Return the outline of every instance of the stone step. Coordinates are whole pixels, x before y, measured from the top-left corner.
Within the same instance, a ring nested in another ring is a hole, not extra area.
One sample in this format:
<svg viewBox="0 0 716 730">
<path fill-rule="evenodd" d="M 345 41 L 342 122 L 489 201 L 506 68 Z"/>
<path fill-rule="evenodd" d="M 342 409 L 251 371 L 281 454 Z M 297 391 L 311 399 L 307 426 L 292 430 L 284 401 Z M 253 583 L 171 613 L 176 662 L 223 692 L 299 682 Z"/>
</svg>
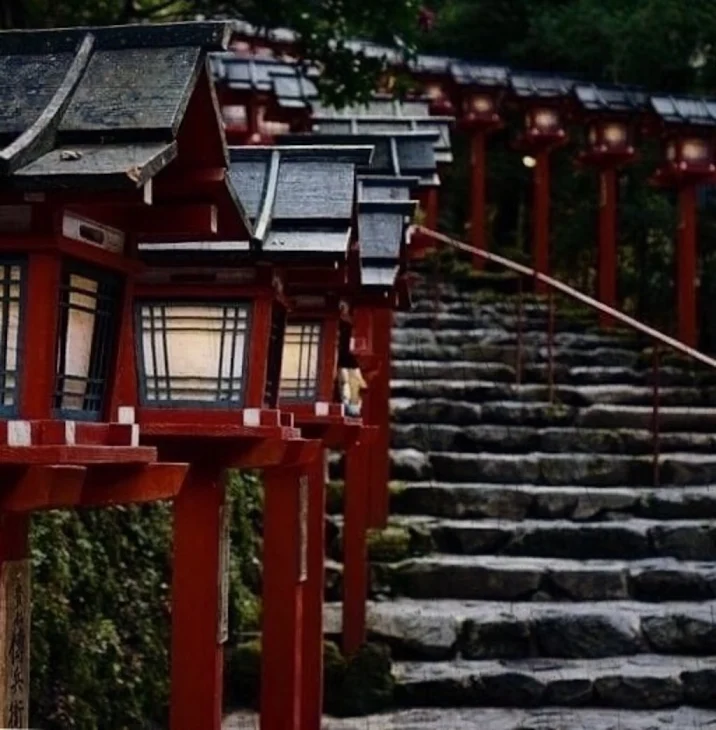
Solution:
<svg viewBox="0 0 716 730">
<path fill-rule="evenodd" d="M 413 558 L 397 563 L 375 565 L 375 594 L 421 598 L 448 598 L 470 600 L 525 601 L 543 600 L 590 601 L 637 600 L 643 601 L 688 600 L 700 601 L 716 597 L 716 563 L 681 561 L 670 558 L 620 561 L 616 560 L 579 560 L 527 557 L 435 554 L 429 556 Z"/>
<path fill-rule="evenodd" d="M 482 379 L 464 379 L 428 378 L 418 370 L 409 378 L 391 380 L 391 395 L 395 398 L 430 399 L 438 398 L 479 403 L 489 401 L 513 400 L 523 402 L 543 402 L 549 400 L 549 387 L 544 384 L 519 384 Z M 712 388 L 680 387 L 664 387 L 655 392 L 653 388 L 646 386 L 620 385 L 616 384 L 573 386 L 556 384 L 553 389 L 553 403 L 584 407 L 597 404 L 653 406 L 655 395 L 662 407 L 694 407 L 712 405 L 716 402 L 716 393 Z"/>
<path fill-rule="evenodd" d="M 476 482 L 514 484 L 539 484 L 553 486 L 569 485 L 598 487 L 615 486 L 654 486 L 654 461 L 652 456 L 637 456 L 532 452 L 527 454 L 439 452 L 426 453 L 413 449 L 397 449 L 390 452 L 393 479 L 418 481 L 433 479 L 446 482 Z M 716 455 L 675 452 L 660 455 L 658 459 L 659 484 L 666 486 L 706 485 L 716 483 Z"/>
<path fill-rule="evenodd" d="M 543 706 L 599 706 L 628 709 L 657 709 L 685 704 L 716 707 L 716 659 L 700 657 L 666 657 L 652 654 L 625 658 L 583 659 L 490 660 L 425 663 L 406 662 L 396 664 L 393 669 L 397 701 L 404 706 L 500 706 L 521 708 Z"/>
<path fill-rule="evenodd" d="M 583 523 L 562 519 L 550 520 L 528 519 L 515 521 L 502 518 L 454 520 L 421 516 L 398 516 L 391 517 L 390 524 L 408 534 L 421 533 L 430 538 L 426 543 L 433 545 L 438 552 L 468 555 L 499 555 L 588 559 L 635 559 L 653 557 L 673 557 L 681 560 L 716 561 L 716 523 L 712 520 L 676 520 L 668 522 L 638 518 Z"/>
<path fill-rule="evenodd" d="M 540 401 L 525 401 L 497 400 L 480 403 L 448 398 L 428 398 L 422 399 L 393 397 L 390 402 L 391 416 L 393 423 L 430 423 L 466 426 L 470 425 L 489 424 L 511 426 L 528 426 L 541 428 L 575 426 L 594 429 L 623 429 L 652 430 L 654 421 L 654 409 L 650 406 L 640 406 L 605 404 L 592 405 L 580 408 L 563 404 Z M 713 432 L 716 428 L 716 407 L 677 407 L 659 407 L 657 417 L 660 432 Z"/>
<path fill-rule="evenodd" d="M 367 608 L 367 627 L 370 637 L 390 645 L 396 658 L 438 661 L 458 657 L 469 659 L 513 659 L 543 657 L 572 658 L 596 658 L 633 655 L 643 653 L 713 656 L 716 652 L 716 601 L 647 603 L 635 601 L 589 602 L 508 602 L 440 600 L 414 600 L 401 598 L 393 601 L 369 602 Z M 327 635 L 338 636 L 341 632 L 341 603 L 327 603 L 324 612 L 324 629 Z"/>
<path fill-rule="evenodd" d="M 652 431 L 641 429 L 544 428 L 526 426 L 477 425 L 462 426 L 431 423 L 409 424 L 396 423 L 392 426 L 391 441 L 392 449 L 416 449 L 420 451 L 452 451 L 508 453 L 526 453 L 537 451 L 552 453 L 566 452 L 598 454 L 602 453 L 615 454 L 644 455 L 653 453 L 655 441 Z M 677 452 L 712 453 L 716 452 L 716 434 L 692 432 L 666 432 L 658 436 L 658 448 L 661 453 Z"/>
<path fill-rule="evenodd" d="M 505 520 L 544 519 L 567 519 L 580 522 L 640 518 L 670 521 L 684 519 L 716 519 L 716 486 L 639 488 L 635 487 L 604 487 L 597 489 L 575 486 L 554 487 L 516 484 L 459 484 L 436 482 L 409 482 L 394 484 L 391 495 L 391 510 L 392 514 L 423 515 L 459 519 L 501 519 Z"/>
<path fill-rule="evenodd" d="M 654 710 L 644 711 L 616 709 L 548 707 L 530 709 L 482 708 L 435 708 L 408 709 L 360 718 L 326 718 L 322 727 L 326 730 L 681 730 L 701 730 L 716 727 L 716 714 L 713 710 L 682 707 L 665 710 Z M 244 714 L 226 721 L 223 730 L 255 730 L 259 725 L 244 724 Z"/>
<path fill-rule="evenodd" d="M 418 380 L 440 378 L 456 380 L 490 380 L 501 383 L 516 384 L 515 363 L 462 360 L 453 361 L 414 359 L 396 359 L 392 366 L 392 377 L 398 380 Z M 553 382 L 559 385 L 633 385 L 650 386 L 653 381 L 652 368 L 640 369 L 621 367 L 605 367 L 593 364 L 589 366 L 571 367 L 561 365 L 554 367 Z M 708 371 L 689 371 L 665 365 L 659 372 L 659 387 L 716 386 L 716 374 Z M 521 375 L 521 382 L 546 384 L 548 380 L 547 365 L 543 364 L 524 364 Z"/>
</svg>

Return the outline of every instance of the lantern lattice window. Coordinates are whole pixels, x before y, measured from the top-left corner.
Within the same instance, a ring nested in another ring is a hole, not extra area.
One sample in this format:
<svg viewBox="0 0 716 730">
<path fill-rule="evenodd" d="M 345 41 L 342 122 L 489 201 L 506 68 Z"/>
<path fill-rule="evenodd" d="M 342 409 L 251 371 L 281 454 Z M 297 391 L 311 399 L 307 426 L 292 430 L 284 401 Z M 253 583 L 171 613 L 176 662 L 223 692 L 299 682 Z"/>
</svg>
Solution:
<svg viewBox="0 0 716 730">
<path fill-rule="evenodd" d="M 177 404 L 201 406 L 222 405 L 236 407 L 243 404 L 247 351 L 246 344 L 250 326 L 249 306 L 244 303 L 230 302 L 163 302 L 145 301 L 138 304 L 139 360 L 142 388 L 142 400 L 145 405 L 168 406 Z"/>
<path fill-rule="evenodd" d="M 285 331 L 280 386 L 280 399 L 293 401 L 315 400 L 317 396 L 319 372 L 319 357 L 321 341 L 321 323 L 316 321 L 290 322 Z"/>
<path fill-rule="evenodd" d="M 82 420 L 97 420 L 101 417 L 115 342 L 117 327 L 118 303 L 121 290 L 121 282 L 117 276 L 82 266 L 70 265 L 63 270 L 60 289 L 59 320 L 57 343 L 54 411 L 61 416 Z"/>
<path fill-rule="evenodd" d="M 0 259 L 0 416 L 11 416 L 16 412 L 18 395 L 19 344 L 20 336 L 22 301 L 24 297 L 25 277 L 25 266 L 20 260 Z"/>
</svg>

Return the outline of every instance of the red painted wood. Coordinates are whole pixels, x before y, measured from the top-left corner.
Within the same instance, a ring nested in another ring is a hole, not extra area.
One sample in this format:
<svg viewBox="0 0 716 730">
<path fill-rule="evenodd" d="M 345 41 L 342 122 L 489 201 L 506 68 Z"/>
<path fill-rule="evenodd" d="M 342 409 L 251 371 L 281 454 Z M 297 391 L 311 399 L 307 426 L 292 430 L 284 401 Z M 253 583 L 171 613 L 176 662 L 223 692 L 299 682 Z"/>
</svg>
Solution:
<svg viewBox="0 0 716 730">
<path fill-rule="evenodd" d="M 676 252 L 677 282 L 678 338 L 688 346 L 695 347 L 697 343 L 696 288 L 697 263 L 696 240 L 696 216 L 697 198 L 695 185 L 687 185 L 679 188 L 679 222 L 677 254 Z"/>
<path fill-rule="evenodd" d="M 0 512 L 0 565 L 5 561 L 12 561 L 26 559 L 29 554 L 29 514 Z"/>
<path fill-rule="evenodd" d="M 333 400 L 334 388 L 337 370 L 338 320 L 334 317 L 325 317 L 322 323 L 322 330 L 321 349 L 319 357 L 319 374 L 318 401 L 329 402 Z"/>
<path fill-rule="evenodd" d="M 183 239 L 196 236 L 205 237 L 210 237 L 218 231 L 218 213 L 217 206 L 212 204 L 183 202 L 175 205 L 168 204 L 138 207 L 134 210 L 132 217 L 127 223 L 129 229 L 143 238 L 160 237 L 179 237 Z"/>
<path fill-rule="evenodd" d="M 600 301 L 610 307 L 616 307 L 617 289 L 617 258 L 616 243 L 617 189 L 616 185 L 617 177 L 616 168 L 610 167 L 600 170 L 599 246 L 598 257 L 598 275 L 599 297 Z M 603 312 L 599 316 L 600 326 L 608 327 L 613 325 L 613 320 Z"/>
<path fill-rule="evenodd" d="M 50 465 L 48 466 L 33 466 L 15 472 L 14 478 L 3 474 L 3 481 L 6 486 L 0 493 L 0 511 L 15 512 L 29 512 L 41 509 L 68 508 L 79 504 L 82 492 L 82 488 L 88 468 L 82 466 L 68 465 L 58 466 Z"/>
<path fill-rule="evenodd" d="M 57 256 L 45 253 L 35 253 L 29 257 L 27 290 L 30 294 L 24 302 L 25 314 L 22 371 L 20 381 L 20 414 L 25 418 L 43 419 L 51 416 L 55 377 L 55 353 L 56 331 L 59 298 L 60 262 Z"/>
<path fill-rule="evenodd" d="M 549 274 L 549 224 L 550 202 L 550 167 L 549 152 L 545 150 L 536 153 L 536 165 L 534 169 L 534 201 L 533 205 L 534 229 L 533 267 L 537 271 L 544 274 Z M 546 289 L 542 282 L 535 281 L 535 292 L 544 293 Z"/>
<path fill-rule="evenodd" d="M 223 647 L 218 642 L 218 624 L 220 612 L 219 572 L 220 550 L 220 513 L 225 501 L 225 490 L 219 465 L 206 461 L 191 465 L 185 487 L 174 502 L 171 667 L 170 730 L 221 730 L 223 669 Z"/>
<path fill-rule="evenodd" d="M 323 450 L 317 459 L 308 466 L 307 473 L 309 482 L 308 531 L 308 574 L 304 589 L 303 604 L 301 692 L 301 730 L 320 730 L 323 700 L 323 625 L 325 538 L 325 454 Z"/>
<path fill-rule="evenodd" d="M 277 467 L 264 471 L 263 583 L 262 650 L 261 683 L 261 730 L 299 730 L 301 717 L 300 705 L 302 661 L 302 634 L 304 584 L 300 579 L 299 481 L 305 470 L 299 467 Z"/>
<path fill-rule="evenodd" d="M 373 325 L 372 329 L 373 351 L 380 359 L 380 365 L 367 391 L 363 409 L 364 423 L 379 427 L 371 454 L 373 467 L 370 482 L 369 515 L 369 527 L 383 528 L 387 523 L 389 496 L 388 486 L 390 471 L 389 451 L 390 447 L 390 398 L 391 334 L 393 314 L 389 308 L 373 310 Z"/>
<path fill-rule="evenodd" d="M 132 406 L 137 404 L 139 396 L 134 331 L 134 284 L 132 279 L 128 278 L 125 283 L 117 344 L 117 355 L 114 362 L 114 369 L 111 375 L 108 392 L 109 411 L 108 415 L 110 419 L 116 418 L 119 406 Z"/>
<path fill-rule="evenodd" d="M 480 127 L 472 131 L 471 142 L 471 217 L 470 238 L 471 246 L 487 251 L 486 222 L 486 131 Z M 481 257 L 473 256 L 473 267 L 481 270 L 484 266 L 484 261 Z"/>
<path fill-rule="evenodd" d="M 263 404 L 267 373 L 266 374 L 270 334 L 272 307 L 272 299 L 267 297 L 256 300 L 254 307 L 250 344 L 250 356 L 248 360 L 248 371 L 246 376 L 247 380 L 244 405 L 248 408 L 260 408 Z"/>
<path fill-rule="evenodd" d="M 0 445 L 0 464 L 26 465 L 99 464 L 145 464 L 155 461 L 157 453 L 155 448 L 143 446 L 138 447 L 85 445 L 69 446 L 25 446 L 21 447 Z"/>
<path fill-rule="evenodd" d="M 345 464 L 343 559 L 344 557 L 342 618 L 343 632 L 343 649 L 345 654 L 352 655 L 362 646 L 366 638 L 366 604 L 368 596 L 368 560 L 366 539 L 368 526 L 368 487 L 371 476 L 371 449 L 367 442 L 360 439 L 346 451 Z"/>
</svg>

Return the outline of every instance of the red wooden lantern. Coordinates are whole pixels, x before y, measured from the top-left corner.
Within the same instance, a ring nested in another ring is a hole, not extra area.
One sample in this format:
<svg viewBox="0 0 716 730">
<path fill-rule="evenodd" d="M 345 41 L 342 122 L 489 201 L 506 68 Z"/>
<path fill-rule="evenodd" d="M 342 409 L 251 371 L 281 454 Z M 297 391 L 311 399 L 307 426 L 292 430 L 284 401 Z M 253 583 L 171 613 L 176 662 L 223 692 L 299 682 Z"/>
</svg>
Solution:
<svg viewBox="0 0 716 730">
<path fill-rule="evenodd" d="M 550 152 L 567 141 L 565 125 L 572 82 L 563 78 L 543 75 L 511 74 L 512 103 L 524 113 L 524 130 L 514 145 L 528 155 L 529 166 L 534 167 L 534 192 L 533 215 L 534 226 L 533 267 L 541 273 L 549 273 L 549 206 L 550 202 L 549 163 Z M 544 287 L 537 281 L 536 286 L 537 291 L 543 291 Z"/>
<path fill-rule="evenodd" d="M 115 409 L 115 395 L 122 383 L 118 353 L 127 331 L 122 313 L 138 269 L 133 243 L 137 233 L 163 226 L 204 235 L 211 232 L 219 199 L 178 201 L 165 189 L 157 194 L 168 169 L 197 168 L 197 154 L 205 166 L 196 172 L 211 176 L 213 143 L 221 139 L 214 115 L 214 136 L 206 134 L 205 145 L 185 146 L 185 141 L 206 118 L 211 85 L 204 69 L 206 50 L 222 48 L 228 37 L 227 24 L 84 29 L 0 34 L 0 51 L 6 67 L 22 74 L 32 92 L 25 94 L 7 78 L 5 104 L 16 110 L 5 131 L 12 141 L 0 151 L 0 192 L 4 213 L 0 227 L 0 273 L 3 283 L 1 330 L 2 385 L 0 469 L 5 477 L 0 498 L 0 599 L 7 622 L 0 626 L 0 651 L 5 659 L 8 640 L 21 649 L 0 672 L 18 679 L 0 689 L 1 725 L 27 726 L 28 600 L 27 528 L 29 512 L 38 509 L 98 506 L 174 498 L 185 480 L 187 464 L 158 463 L 156 448 L 139 445 L 140 431 L 130 411 Z M 154 103 L 160 88 L 163 102 L 159 109 Z M 136 81 L 140 69 L 153 71 Z M 168 67 L 174 84 L 167 83 Z"/>
<path fill-rule="evenodd" d="M 696 307 L 697 268 L 696 227 L 697 186 L 716 180 L 716 170 L 715 145 L 713 131 L 716 124 L 716 105 L 708 100 L 654 96 L 650 100 L 652 115 L 662 136 L 665 162 L 653 173 L 652 182 L 659 186 L 677 188 L 679 198 L 679 223 L 676 259 L 677 267 L 677 335 L 687 345 L 696 346 L 698 334 Z"/>
<path fill-rule="evenodd" d="M 617 306 L 616 276 L 617 272 L 616 234 L 617 222 L 617 169 L 635 159 L 635 149 L 636 117 L 645 109 L 646 97 L 643 93 L 623 87 L 598 87 L 594 85 L 576 85 L 574 93 L 581 117 L 586 124 L 586 144 L 578 158 L 581 163 L 597 168 L 600 178 L 599 230 L 598 259 L 598 291 L 600 301 L 611 307 Z M 603 327 L 612 323 L 609 317 L 602 314 L 599 319 Z"/>
</svg>

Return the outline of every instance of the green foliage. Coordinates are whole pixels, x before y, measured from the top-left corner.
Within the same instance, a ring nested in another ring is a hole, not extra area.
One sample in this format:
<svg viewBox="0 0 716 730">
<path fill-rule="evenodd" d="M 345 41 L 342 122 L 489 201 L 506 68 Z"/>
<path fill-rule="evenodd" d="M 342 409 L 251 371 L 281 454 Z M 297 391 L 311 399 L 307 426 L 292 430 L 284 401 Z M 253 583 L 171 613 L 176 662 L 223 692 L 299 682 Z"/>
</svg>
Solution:
<svg viewBox="0 0 716 730">
<path fill-rule="evenodd" d="M 80 512 L 51 512 L 34 517 L 32 531 L 33 586 L 31 694 L 32 726 L 50 730 L 151 730 L 166 726 L 169 672 L 171 508 L 167 503 L 147 506 Z M 259 539 L 261 496 L 260 482 L 255 475 L 232 473 L 229 478 L 229 494 L 233 504 L 230 615 L 230 641 L 257 628 L 260 615 Z"/>
</svg>

